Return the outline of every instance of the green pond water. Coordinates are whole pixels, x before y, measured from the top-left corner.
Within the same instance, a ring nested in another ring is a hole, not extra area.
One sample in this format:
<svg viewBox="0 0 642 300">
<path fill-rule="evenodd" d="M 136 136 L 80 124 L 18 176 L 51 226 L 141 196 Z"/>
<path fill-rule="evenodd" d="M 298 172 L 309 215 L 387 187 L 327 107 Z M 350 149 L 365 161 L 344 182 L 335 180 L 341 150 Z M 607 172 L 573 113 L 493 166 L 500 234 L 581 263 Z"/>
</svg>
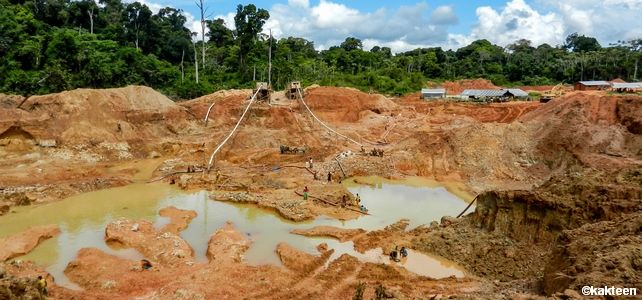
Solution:
<svg viewBox="0 0 642 300">
<path fill-rule="evenodd" d="M 158 229 L 168 223 L 168 219 L 157 215 L 160 209 L 169 206 L 197 211 L 198 215 L 180 235 L 194 248 L 197 260 L 206 261 L 205 253 L 210 235 L 228 221 L 252 240 L 252 244 L 245 256 L 245 261 L 252 265 L 267 264 L 281 265 L 275 250 L 277 243 L 284 242 L 306 252 L 317 254 L 316 245 L 326 242 L 330 248 L 335 249 L 330 261 L 346 253 L 368 262 L 391 263 L 379 248 L 361 253 L 354 250 L 352 242 L 342 243 L 330 238 L 313 238 L 290 234 L 292 229 L 305 229 L 321 225 L 372 230 L 380 229 L 401 219 L 410 219 L 410 228 L 438 220 L 445 215 L 455 216 L 466 207 L 467 203 L 444 186 L 418 178 L 401 181 L 389 181 L 374 177 L 358 178 L 359 185 L 350 179 L 343 183 L 354 194 L 360 194 L 363 203 L 369 210 L 370 216 L 362 216 L 354 220 L 342 221 L 322 216 L 312 221 L 297 223 L 283 219 L 274 212 L 246 204 L 237 204 L 210 200 L 206 191 L 194 192 L 184 192 L 164 183 L 148 184 L 135 184 L 77 195 L 58 202 L 36 207 L 19 207 L 12 213 L 0 217 L 0 237 L 11 235 L 36 225 L 59 224 L 62 234 L 42 243 L 30 253 L 15 259 L 32 260 L 45 267 L 54 277 L 57 283 L 72 288 L 78 288 L 67 279 L 63 272 L 68 263 L 74 259 L 79 248 L 94 247 L 120 257 L 136 260 L 144 257 L 134 249 L 114 249 L 104 243 L 104 231 L 107 224 L 120 217 L 152 220 Z M 464 270 L 444 259 L 411 251 L 408 258 L 398 264 L 415 273 L 436 278 L 452 276 L 464 277 Z"/>
</svg>

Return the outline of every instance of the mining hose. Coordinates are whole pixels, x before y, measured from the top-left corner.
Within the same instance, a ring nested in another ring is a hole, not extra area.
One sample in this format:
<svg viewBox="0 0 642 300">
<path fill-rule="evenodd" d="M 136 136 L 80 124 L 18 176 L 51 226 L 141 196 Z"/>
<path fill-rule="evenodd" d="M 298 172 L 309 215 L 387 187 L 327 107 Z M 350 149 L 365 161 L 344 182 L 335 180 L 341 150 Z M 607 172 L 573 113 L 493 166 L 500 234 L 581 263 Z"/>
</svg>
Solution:
<svg viewBox="0 0 642 300">
<path fill-rule="evenodd" d="M 314 200 L 317 200 L 329 205 L 333 206 L 338 207 L 338 204 L 328 201 L 324 200 L 320 198 L 308 195 L 308 197 Z M 363 212 L 360 210 L 355 209 L 348 207 L 343 207 L 343 208 L 366 215 L 372 215 L 367 212 Z M 294 193 L 300 196 L 303 196 L 303 194 L 295 190 Z"/>
<path fill-rule="evenodd" d="M 469 204 L 456 218 L 458 218 L 462 216 L 473 204 L 477 199 L 479 196 L 478 194 Z"/>
<path fill-rule="evenodd" d="M 259 93 L 260 89 L 259 88 L 251 98 L 249 103 L 235 126 L 225 139 L 217 147 L 213 152 L 208 163 L 207 171 L 208 170 L 209 171 L 213 162 L 215 156 L 218 152 L 232 136 L 238 128 L 245 116 L 251 106 L 255 100 L 258 93 Z"/>
</svg>

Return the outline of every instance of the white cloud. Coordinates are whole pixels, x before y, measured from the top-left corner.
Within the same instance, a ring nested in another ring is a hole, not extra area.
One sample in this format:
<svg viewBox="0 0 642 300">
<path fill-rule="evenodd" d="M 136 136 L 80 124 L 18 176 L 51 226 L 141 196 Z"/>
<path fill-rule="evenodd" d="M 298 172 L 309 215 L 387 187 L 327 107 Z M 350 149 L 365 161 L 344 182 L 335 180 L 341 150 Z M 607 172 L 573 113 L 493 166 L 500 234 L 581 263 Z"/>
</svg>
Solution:
<svg viewBox="0 0 642 300">
<path fill-rule="evenodd" d="M 431 21 L 436 24 L 445 24 L 449 25 L 458 23 L 458 18 L 456 15 L 452 6 L 440 6 L 435 9 L 432 13 L 431 17 Z"/>
<path fill-rule="evenodd" d="M 589 10 L 584 10 L 570 4 L 561 3 L 558 8 L 563 18 L 567 31 L 587 33 L 593 32 L 593 26 L 591 18 L 593 12 Z"/>
<path fill-rule="evenodd" d="M 152 12 L 152 13 L 156 14 L 161 9 L 167 7 L 167 5 L 163 5 L 158 3 L 146 1 L 147 0 L 127 0 L 123 2 L 127 3 L 139 2 L 142 4 L 147 5 Z"/>
<path fill-rule="evenodd" d="M 504 46 L 520 39 L 527 39 L 532 41 L 536 45 L 547 43 L 554 45 L 563 40 L 565 31 L 562 19 L 558 14 L 551 12 L 543 15 L 534 9 L 523 0 L 511 0 L 501 11 L 497 11 L 490 7 L 485 6 L 477 8 L 476 12 L 479 22 L 473 30 L 467 40 L 486 39 L 492 42 Z"/>
<path fill-rule="evenodd" d="M 291 6 L 308 7 L 309 5 L 309 1 L 307 0 L 288 0 L 288 4 Z"/>
<path fill-rule="evenodd" d="M 321 0 L 319 4 L 311 9 L 311 13 L 310 14 L 313 19 L 314 24 L 319 28 L 335 28 L 339 26 L 349 26 L 348 28 L 353 27 L 364 20 L 365 15 L 361 14 L 358 10 L 348 8 L 348 7 L 342 4 L 339 4 L 324 0 Z"/>
<path fill-rule="evenodd" d="M 183 10 L 183 14 L 186 18 L 185 28 L 186 27 L 192 32 L 197 32 L 198 34 L 197 36 L 193 36 L 193 40 L 200 41 L 201 39 L 201 25 L 200 18 L 198 19 L 192 14 Z M 179 9 L 173 5 L 165 5 L 160 3 L 152 2 L 145 0 L 127 0 L 123 2 L 127 3 L 126 4 L 134 2 L 139 2 L 142 4 L 147 5 L 153 14 L 157 14 L 161 9 L 167 7 L 173 7 Z M 205 30 L 205 34 L 209 33 L 208 32 L 208 28 L 206 26 Z M 227 14 L 231 15 L 233 20 L 234 13 Z"/>
<path fill-rule="evenodd" d="M 372 12 L 363 12 L 343 4 L 327 0 L 322 0 L 312 7 L 308 1 L 300 0 L 290 0 L 285 4 L 275 4 L 270 10 L 271 17 L 264 26 L 265 34 L 270 28 L 277 38 L 292 36 L 302 37 L 314 41 L 317 49 L 326 49 L 334 45 L 338 45 L 347 37 L 353 36 L 363 40 L 366 50 L 375 45 L 387 46 L 396 52 L 414 49 L 420 47 L 440 46 L 448 41 L 448 27 L 458 21 L 452 6 L 441 6 L 432 11 L 424 1 L 411 6 L 401 6 L 393 11 L 378 9 Z"/>
<path fill-rule="evenodd" d="M 460 22 L 453 5 L 430 7 L 427 2 L 419 2 L 413 5 L 403 5 L 393 10 L 381 8 L 367 13 L 351 7 L 348 0 L 323 0 L 311 2 L 307 0 L 279 0 L 269 10 L 271 16 L 264 26 L 264 34 L 271 29 L 276 38 L 292 36 L 302 37 L 314 42 L 317 49 L 325 49 L 341 43 L 346 37 L 353 36 L 362 40 L 366 51 L 375 45 L 390 47 L 395 53 L 421 47 L 432 47 L 439 46 L 449 49 L 459 48 L 477 39 L 487 39 L 494 43 L 504 46 L 520 39 L 529 39 L 536 45 L 543 43 L 554 45 L 562 44 L 566 36 L 574 32 L 596 37 L 603 45 L 620 40 L 642 37 L 642 0 L 509 0 L 500 9 L 484 6 L 476 8 L 477 24 L 463 32 L 461 27 L 457 27 L 458 32 L 453 32 L 453 26 Z M 188 29 L 200 33 L 200 19 L 185 11 Z M 223 19 L 227 27 L 234 29 L 235 10 L 212 17 Z M 141 0 L 155 12 L 166 6 L 149 0 Z M 458 9 L 467 9 L 464 5 L 458 3 Z"/>
<path fill-rule="evenodd" d="M 565 31 L 565 35 L 576 32 L 586 35 L 595 37 L 605 46 L 611 42 L 642 37 L 642 0 L 576 0 L 556 1 L 548 0 L 543 3 L 549 8 L 559 11 L 563 21 L 566 26 Z"/>
</svg>

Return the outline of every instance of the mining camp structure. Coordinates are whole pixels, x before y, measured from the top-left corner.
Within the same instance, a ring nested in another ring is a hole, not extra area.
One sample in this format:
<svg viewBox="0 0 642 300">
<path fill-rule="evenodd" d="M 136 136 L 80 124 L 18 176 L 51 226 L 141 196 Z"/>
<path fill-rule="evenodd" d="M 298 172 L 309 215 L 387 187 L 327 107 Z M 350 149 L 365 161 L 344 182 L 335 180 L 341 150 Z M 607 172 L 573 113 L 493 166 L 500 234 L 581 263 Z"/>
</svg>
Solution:
<svg viewBox="0 0 642 300">
<path fill-rule="evenodd" d="M 257 94 L 256 96 L 256 100 L 269 102 L 270 101 L 271 93 L 272 92 L 271 87 L 268 83 L 264 82 L 256 82 L 256 86 L 254 90 L 253 89 L 252 94 Z"/>
<path fill-rule="evenodd" d="M 293 100 L 297 99 L 299 97 L 299 93 L 303 98 L 304 94 L 304 91 L 301 85 L 300 81 L 291 81 L 285 91 L 288 99 Z"/>
</svg>

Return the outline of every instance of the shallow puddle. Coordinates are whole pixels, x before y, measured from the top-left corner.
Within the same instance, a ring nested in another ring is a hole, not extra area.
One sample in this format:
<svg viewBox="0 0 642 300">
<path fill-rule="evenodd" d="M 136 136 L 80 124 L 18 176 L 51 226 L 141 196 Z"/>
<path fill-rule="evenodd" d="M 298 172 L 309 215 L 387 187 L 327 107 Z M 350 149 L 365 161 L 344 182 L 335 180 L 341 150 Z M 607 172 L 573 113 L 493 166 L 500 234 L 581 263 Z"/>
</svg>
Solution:
<svg viewBox="0 0 642 300">
<path fill-rule="evenodd" d="M 108 169 L 108 172 L 113 173 L 122 171 L 129 170 L 133 173 L 132 179 L 137 183 L 141 183 L 145 182 L 151 178 L 153 173 L 164 160 L 160 158 L 150 159 L 135 160 L 119 164 Z"/>
<path fill-rule="evenodd" d="M 161 208 L 173 205 L 181 209 L 195 210 L 198 214 L 181 236 L 194 247 L 198 261 L 206 261 L 205 253 L 210 235 L 229 220 L 253 241 L 245 256 L 245 261 L 251 264 L 281 264 L 274 250 L 279 242 L 284 242 L 304 251 L 315 254 L 317 245 L 324 242 L 335 251 L 332 260 L 346 253 L 367 262 L 391 263 L 379 248 L 361 253 L 354 251 L 352 242 L 341 243 L 337 240 L 326 238 L 312 238 L 291 234 L 292 229 L 305 229 L 320 225 L 326 225 L 344 228 L 362 228 L 368 230 L 380 229 L 401 219 L 410 219 L 410 228 L 438 220 L 445 215 L 456 215 L 464 209 L 467 203 L 442 186 L 420 179 L 412 179 L 401 182 L 389 181 L 374 177 L 356 179 L 361 185 L 349 179 L 344 183 L 353 194 L 359 193 L 363 203 L 372 215 L 346 221 L 341 221 L 321 216 L 314 221 L 297 223 L 286 220 L 271 211 L 258 208 L 254 205 L 229 203 L 209 200 L 207 192 L 184 192 L 164 183 L 146 184 L 137 184 L 82 194 L 54 203 L 32 208 L 26 207 L 15 208 L 16 212 L 0 217 L 0 236 L 4 237 L 21 231 L 35 225 L 58 224 L 62 232 L 58 237 L 45 241 L 30 253 L 17 259 L 32 260 L 46 267 L 60 285 L 74 287 L 63 274 L 64 269 L 81 248 L 94 247 L 123 258 L 138 259 L 143 258 L 137 251 L 129 249 L 112 249 L 104 243 L 104 231 L 107 224 L 120 217 L 153 220 L 157 229 L 168 223 L 168 219 L 157 215 Z M 440 258 L 412 251 L 406 260 L 396 263 L 417 274 L 438 278 L 465 275 L 461 268 Z"/>
</svg>

